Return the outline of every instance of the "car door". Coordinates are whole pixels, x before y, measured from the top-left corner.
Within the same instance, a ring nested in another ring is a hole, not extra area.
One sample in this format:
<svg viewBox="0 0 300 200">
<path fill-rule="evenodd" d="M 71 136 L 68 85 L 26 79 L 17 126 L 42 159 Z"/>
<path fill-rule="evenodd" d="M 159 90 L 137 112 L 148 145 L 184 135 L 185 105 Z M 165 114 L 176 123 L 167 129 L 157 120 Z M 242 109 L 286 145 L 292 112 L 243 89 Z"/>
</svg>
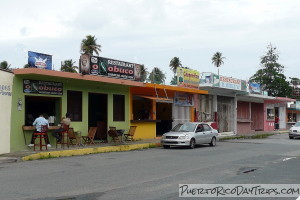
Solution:
<svg viewBox="0 0 300 200">
<path fill-rule="evenodd" d="M 212 139 L 213 136 L 212 129 L 208 124 L 203 124 L 204 133 L 205 137 L 204 135 L 205 141 L 205 143 L 210 143 Z"/>
<path fill-rule="evenodd" d="M 196 144 L 200 144 L 205 143 L 205 136 L 204 129 L 202 124 L 198 124 L 196 130 L 195 129 L 195 134 Z"/>
</svg>

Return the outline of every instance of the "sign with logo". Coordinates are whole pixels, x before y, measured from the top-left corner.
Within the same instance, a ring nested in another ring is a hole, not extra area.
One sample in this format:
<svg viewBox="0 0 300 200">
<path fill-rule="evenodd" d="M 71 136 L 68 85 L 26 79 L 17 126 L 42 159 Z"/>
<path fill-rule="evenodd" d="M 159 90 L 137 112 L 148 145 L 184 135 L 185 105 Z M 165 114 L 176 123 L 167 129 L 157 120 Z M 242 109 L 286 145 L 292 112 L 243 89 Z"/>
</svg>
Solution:
<svg viewBox="0 0 300 200">
<path fill-rule="evenodd" d="M 179 93 L 175 93 L 174 101 L 174 105 L 177 106 L 194 106 L 193 97 L 193 95 L 191 94 Z"/>
<path fill-rule="evenodd" d="M 199 88 L 199 81 L 200 83 L 199 76 L 199 72 L 195 70 L 187 69 L 178 67 L 177 70 L 177 85 L 181 87 L 194 88 Z"/>
<path fill-rule="evenodd" d="M 249 92 L 252 93 L 260 94 L 261 92 L 260 84 L 258 83 L 253 83 L 249 82 Z"/>
<path fill-rule="evenodd" d="M 220 80 L 219 85 L 220 88 L 224 88 L 237 90 L 241 90 L 241 80 L 228 77 L 220 76 Z"/>
<path fill-rule="evenodd" d="M 24 79 L 23 82 L 23 92 L 26 93 L 40 94 L 57 95 L 63 95 L 63 83 L 59 82 L 52 82 L 48 81 L 34 80 Z"/>
<path fill-rule="evenodd" d="M 141 65 L 133 63 L 126 62 L 103 57 L 91 56 L 90 59 L 90 63 L 89 74 L 94 75 L 99 75 L 112 77 L 117 78 L 140 81 L 141 79 Z"/>
<path fill-rule="evenodd" d="M 43 54 L 35 52 L 28 51 L 28 64 L 30 67 L 44 69 L 52 70 L 52 55 Z"/>
</svg>

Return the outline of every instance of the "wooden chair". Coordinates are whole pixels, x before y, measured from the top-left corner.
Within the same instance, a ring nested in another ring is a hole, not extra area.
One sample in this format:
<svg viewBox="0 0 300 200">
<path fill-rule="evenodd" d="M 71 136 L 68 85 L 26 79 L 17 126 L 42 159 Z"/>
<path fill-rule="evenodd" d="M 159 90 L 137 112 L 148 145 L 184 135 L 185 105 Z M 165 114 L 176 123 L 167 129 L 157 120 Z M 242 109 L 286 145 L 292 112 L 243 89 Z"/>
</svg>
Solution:
<svg viewBox="0 0 300 200">
<path fill-rule="evenodd" d="M 68 134 L 70 145 L 76 145 L 80 146 L 80 141 L 81 137 L 76 136 L 76 135 L 73 128 L 69 128 Z"/>
<path fill-rule="evenodd" d="M 82 138 L 84 142 L 84 144 L 95 144 L 94 139 L 97 129 L 97 127 L 91 127 L 90 126 L 89 131 L 87 136 L 82 136 Z"/>
<path fill-rule="evenodd" d="M 130 128 L 127 134 L 124 134 L 125 140 L 126 141 L 134 141 L 134 139 L 133 139 L 137 126 L 130 126 Z"/>
<path fill-rule="evenodd" d="M 69 125 L 65 125 L 64 123 L 63 127 L 63 131 L 59 134 L 61 134 L 61 140 L 60 142 L 56 142 L 56 147 L 57 149 L 57 144 L 61 144 L 61 148 L 64 148 L 64 144 L 65 146 L 66 144 L 69 149 L 69 139 L 68 135 L 69 129 Z"/>
<path fill-rule="evenodd" d="M 46 146 L 46 151 L 47 149 L 47 144 L 46 140 L 48 139 L 47 133 L 48 127 L 48 125 L 42 125 L 41 128 L 41 132 L 35 132 L 33 133 L 34 135 L 34 152 L 37 145 L 40 149 L 41 152 L 42 150 L 43 145 L 45 148 Z M 39 141 L 39 143 L 37 143 L 35 142 L 36 140 L 37 138 Z M 43 144 L 42 140 L 43 141 L 44 139 L 45 143 Z"/>
<path fill-rule="evenodd" d="M 108 135 L 113 139 L 111 141 L 115 143 L 121 143 L 119 136 L 117 133 L 117 131 L 116 127 L 109 127 Z"/>
</svg>

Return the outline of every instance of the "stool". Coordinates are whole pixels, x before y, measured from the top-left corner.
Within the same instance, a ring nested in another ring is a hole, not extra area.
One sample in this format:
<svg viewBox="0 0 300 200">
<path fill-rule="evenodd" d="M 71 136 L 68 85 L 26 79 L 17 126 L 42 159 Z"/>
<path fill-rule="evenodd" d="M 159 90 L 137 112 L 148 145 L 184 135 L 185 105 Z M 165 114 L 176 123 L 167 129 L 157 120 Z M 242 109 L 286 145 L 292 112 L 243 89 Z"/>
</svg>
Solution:
<svg viewBox="0 0 300 200">
<path fill-rule="evenodd" d="M 63 131 L 59 134 L 61 134 L 61 142 L 58 143 L 57 141 L 56 146 L 57 149 L 57 144 L 61 144 L 61 148 L 64 148 L 65 143 L 69 149 L 69 132 L 68 134 L 69 130 L 69 125 L 64 125 L 63 127 Z"/>
<path fill-rule="evenodd" d="M 34 137 L 34 152 L 37 145 L 38 147 L 39 145 L 40 151 L 42 151 L 42 147 L 45 146 L 47 151 L 47 142 L 46 144 L 47 134 L 48 125 L 42 125 L 41 128 L 41 132 L 37 132 L 33 133 Z M 39 139 L 39 144 L 36 144 L 35 141 L 37 139 Z M 42 140 L 44 140 L 45 142 L 45 144 L 43 144 Z"/>
</svg>

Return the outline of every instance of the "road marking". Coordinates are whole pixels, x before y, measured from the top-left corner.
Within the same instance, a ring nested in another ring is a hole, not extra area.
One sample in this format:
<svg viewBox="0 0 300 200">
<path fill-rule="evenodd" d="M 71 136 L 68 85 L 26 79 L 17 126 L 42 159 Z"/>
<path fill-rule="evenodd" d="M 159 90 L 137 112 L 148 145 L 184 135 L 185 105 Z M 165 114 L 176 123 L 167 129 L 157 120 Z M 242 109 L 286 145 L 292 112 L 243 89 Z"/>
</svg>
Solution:
<svg viewBox="0 0 300 200">
<path fill-rule="evenodd" d="M 289 157 L 291 158 L 286 158 L 282 160 L 285 161 L 296 158 L 297 157 Z M 298 199 L 297 198 L 297 200 L 298 200 Z M 299 200 L 300 200 L 300 199 L 299 198 Z"/>
</svg>

